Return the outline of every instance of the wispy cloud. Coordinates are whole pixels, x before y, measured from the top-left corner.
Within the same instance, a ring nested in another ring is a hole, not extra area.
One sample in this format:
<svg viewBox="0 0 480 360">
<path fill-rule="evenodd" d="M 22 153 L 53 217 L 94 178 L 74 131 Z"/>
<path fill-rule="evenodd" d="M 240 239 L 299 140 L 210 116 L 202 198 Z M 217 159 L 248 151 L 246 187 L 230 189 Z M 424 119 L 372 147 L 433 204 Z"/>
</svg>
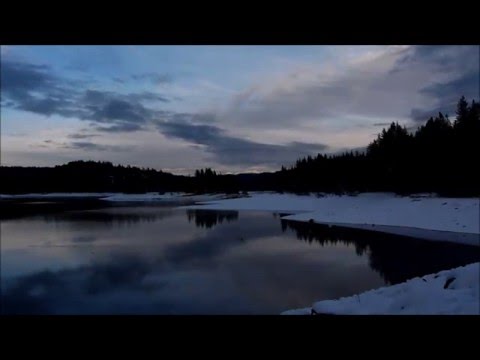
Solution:
<svg viewBox="0 0 480 360">
<path fill-rule="evenodd" d="M 106 124 L 112 124 L 112 128 L 104 127 L 105 131 L 136 131 L 153 118 L 165 113 L 146 104 L 166 103 L 170 100 L 162 95 L 146 91 L 124 94 L 112 91 L 94 90 L 88 88 L 74 87 L 67 79 L 57 76 L 48 66 L 8 61 L 4 61 L 1 68 L 2 82 L 2 98 L 6 99 L 2 105 L 12 108 L 48 116 L 55 115 Z"/>
<path fill-rule="evenodd" d="M 165 135 L 185 140 L 196 145 L 201 145 L 203 150 L 213 155 L 218 162 L 222 164 L 249 165 L 277 165 L 292 162 L 300 156 L 311 155 L 325 150 L 327 146 L 323 144 L 313 144 L 298 142 L 294 142 L 283 145 L 268 144 L 256 142 L 226 134 L 226 131 L 216 126 L 210 125 L 195 124 L 184 122 L 163 122 L 158 124 L 159 130 Z"/>
<path fill-rule="evenodd" d="M 73 134 L 69 134 L 67 137 L 71 139 L 86 139 L 94 137 L 98 137 L 99 135 L 100 134 L 95 134 L 79 133 L 75 133 Z"/>
<path fill-rule="evenodd" d="M 167 83 L 171 83 L 173 80 L 170 74 L 162 74 L 151 72 L 148 73 L 144 73 L 131 75 L 131 79 L 139 81 L 149 81 L 155 85 Z"/>
<path fill-rule="evenodd" d="M 349 116 L 371 117 L 373 123 L 386 118 L 418 119 L 418 109 L 426 110 L 421 115 L 430 109 L 435 110 L 441 105 L 445 111 L 450 110 L 459 96 L 478 97 L 479 59 L 478 46 L 415 46 L 413 47 L 389 47 L 370 52 L 369 56 L 361 59 L 353 59 L 345 64 L 341 70 L 329 67 L 322 64 L 292 71 L 275 79 L 269 79 L 263 82 L 258 81 L 249 88 L 237 94 L 226 109 L 221 114 L 225 122 L 230 122 L 238 126 L 253 126 L 260 128 L 288 127 L 300 123 L 332 123 Z"/>
<path fill-rule="evenodd" d="M 107 145 L 99 144 L 91 142 L 83 141 L 75 141 L 68 144 L 65 144 L 64 147 L 68 149 L 77 149 L 89 151 L 128 151 L 133 149 L 133 147 L 131 146 L 111 145 Z"/>
</svg>

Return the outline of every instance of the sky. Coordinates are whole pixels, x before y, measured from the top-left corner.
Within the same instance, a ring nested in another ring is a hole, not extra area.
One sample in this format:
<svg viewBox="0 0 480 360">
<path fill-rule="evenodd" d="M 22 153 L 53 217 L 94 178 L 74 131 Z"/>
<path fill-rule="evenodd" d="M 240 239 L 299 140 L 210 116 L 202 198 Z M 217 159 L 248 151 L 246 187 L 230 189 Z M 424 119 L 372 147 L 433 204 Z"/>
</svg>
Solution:
<svg viewBox="0 0 480 360">
<path fill-rule="evenodd" d="M 414 130 L 440 111 L 454 119 L 456 103 L 462 94 L 469 100 L 479 100 L 480 46 L 358 46 L 1 46 L 1 159 L 1 165 L 52 166 L 76 160 L 93 160 L 160 169 L 178 174 L 191 174 L 198 168 L 211 167 L 222 173 L 272 171 L 292 164 L 300 157 L 322 153 L 336 153 L 352 149 L 363 149 L 385 126 L 394 121 Z"/>
</svg>

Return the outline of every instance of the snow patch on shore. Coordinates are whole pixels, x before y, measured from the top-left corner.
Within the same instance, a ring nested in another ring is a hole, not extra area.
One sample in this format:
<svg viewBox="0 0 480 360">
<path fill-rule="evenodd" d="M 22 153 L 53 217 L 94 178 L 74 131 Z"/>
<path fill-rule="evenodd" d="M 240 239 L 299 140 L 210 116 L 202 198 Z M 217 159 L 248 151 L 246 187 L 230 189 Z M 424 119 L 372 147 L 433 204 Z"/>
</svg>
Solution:
<svg viewBox="0 0 480 360">
<path fill-rule="evenodd" d="M 308 308 L 289 310 L 282 313 L 284 315 L 304 315 L 311 314 L 312 310 L 318 314 L 357 315 L 408 315 L 461 315 L 468 314 L 480 315 L 480 263 L 474 263 L 469 265 L 421 277 L 417 277 L 400 284 L 368 291 L 360 294 L 335 300 L 325 300 L 314 303 L 312 308 Z"/>
<path fill-rule="evenodd" d="M 413 236 L 412 232 L 421 233 L 414 229 L 466 234 L 471 234 L 465 242 L 461 237 L 450 236 L 448 233 L 440 237 L 444 240 L 479 245 L 480 223 L 480 200 L 476 198 L 442 198 L 433 196 L 417 195 L 406 197 L 397 196 L 390 193 L 366 193 L 355 196 L 341 196 L 329 195 L 320 197 L 312 196 L 301 196 L 290 194 L 253 193 L 251 197 L 214 201 L 199 205 L 189 206 L 195 208 L 221 210 L 259 210 L 281 212 L 293 214 L 282 218 L 289 220 L 303 221 L 307 222 L 311 220 L 319 223 L 330 224 L 390 232 Z M 438 234 L 424 234 L 424 238 L 437 238 Z"/>
</svg>

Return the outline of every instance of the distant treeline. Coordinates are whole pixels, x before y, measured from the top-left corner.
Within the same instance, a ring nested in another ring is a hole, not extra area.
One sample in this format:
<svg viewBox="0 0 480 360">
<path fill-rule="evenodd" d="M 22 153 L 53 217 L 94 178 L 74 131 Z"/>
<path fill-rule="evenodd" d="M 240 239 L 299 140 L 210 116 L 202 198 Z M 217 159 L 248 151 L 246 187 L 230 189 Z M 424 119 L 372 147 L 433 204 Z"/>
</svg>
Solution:
<svg viewBox="0 0 480 360">
<path fill-rule="evenodd" d="M 474 101 L 469 105 L 463 96 L 458 102 L 456 119 L 453 123 L 441 113 L 431 118 L 411 135 L 406 128 L 393 122 L 388 129 L 384 129 L 373 142 L 369 144 L 365 153 L 349 152 L 335 156 L 319 155 L 298 160 L 294 166 L 288 169 L 283 168 L 279 175 L 281 188 L 292 191 L 316 191 L 337 192 L 368 191 L 391 191 L 399 193 L 426 192 L 437 192 L 441 194 L 456 196 L 480 195 L 480 178 L 478 174 L 480 142 L 480 104 Z"/>
<path fill-rule="evenodd" d="M 480 178 L 478 174 L 480 130 L 480 104 L 474 101 L 469 104 L 463 96 L 458 102 L 455 121 L 451 122 L 447 116 L 440 113 L 435 118 L 431 118 L 413 134 L 397 123 L 392 123 L 388 129 L 384 129 L 373 142 L 369 144 L 365 152 L 347 152 L 340 155 L 324 155 L 310 156 L 297 160 L 296 164 L 288 168 L 284 167 L 279 171 L 270 173 L 226 175 L 218 174 L 212 169 L 197 170 L 194 176 L 180 176 L 152 169 L 118 165 L 114 166 L 111 162 L 77 161 L 54 167 L 0 167 L 1 193 L 56 192 L 127 192 L 131 193 L 177 191 L 202 193 L 207 192 L 234 192 L 260 190 L 286 191 L 299 193 L 306 192 L 326 192 L 345 193 L 371 191 L 391 191 L 399 193 L 434 192 L 451 196 L 480 196 Z"/>
</svg>

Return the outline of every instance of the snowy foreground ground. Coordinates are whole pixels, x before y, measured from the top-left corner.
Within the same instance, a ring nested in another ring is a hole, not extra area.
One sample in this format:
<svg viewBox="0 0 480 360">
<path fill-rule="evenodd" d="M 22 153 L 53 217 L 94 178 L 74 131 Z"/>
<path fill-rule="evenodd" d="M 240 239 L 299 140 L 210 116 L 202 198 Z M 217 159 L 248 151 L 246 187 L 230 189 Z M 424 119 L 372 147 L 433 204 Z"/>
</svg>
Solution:
<svg viewBox="0 0 480 360">
<path fill-rule="evenodd" d="M 480 314 L 480 295 L 479 291 L 480 275 L 480 262 L 469 265 L 409 280 L 404 283 L 365 292 L 361 294 L 334 300 L 327 300 L 314 303 L 313 307 L 286 311 L 282 315 L 309 315 L 313 313 L 324 314 L 359 315 L 374 314 L 390 314 L 394 315 L 409 314 L 442 314 L 446 315 L 451 314 Z"/>
<path fill-rule="evenodd" d="M 480 246 L 479 215 L 479 198 L 442 198 L 425 195 L 402 197 L 384 193 L 362 194 L 355 196 L 299 196 L 288 194 L 254 193 L 251 197 L 208 202 L 201 205 L 190 206 L 189 208 L 228 210 L 265 210 L 291 214 L 282 218 L 296 221 L 313 222 L 412 236 L 434 241 L 446 241 Z M 314 313 L 331 314 L 480 314 L 480 262 L 466 266 L 410 280 L 404 283 L 369 291 L 361 294 L 335 300 L 328 300 L 315 303 L 309 308 L 286 311 L 285 315 L 305 315 Z"/>
</svg>

